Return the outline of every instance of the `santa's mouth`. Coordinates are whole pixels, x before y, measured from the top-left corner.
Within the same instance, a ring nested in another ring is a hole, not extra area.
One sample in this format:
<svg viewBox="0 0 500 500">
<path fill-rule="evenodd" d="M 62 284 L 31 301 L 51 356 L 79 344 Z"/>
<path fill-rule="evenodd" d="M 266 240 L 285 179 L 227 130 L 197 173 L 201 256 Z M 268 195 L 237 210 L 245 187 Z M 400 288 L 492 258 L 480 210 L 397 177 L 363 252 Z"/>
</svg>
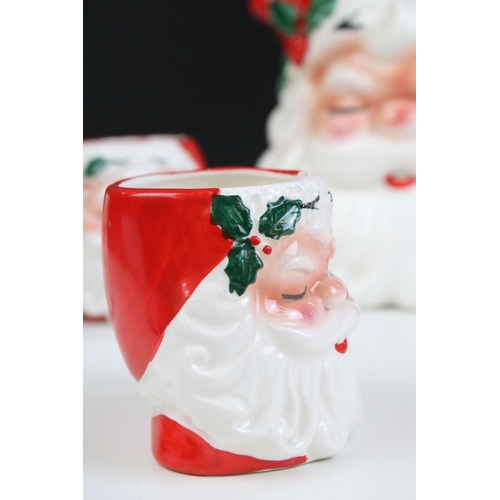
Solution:
<svg viewBox="0 0 500 500">
<path fill-rule="evenodd" d="M 386 179 L 386 183 L 391 187 L 398 189 L 403 189 L 412 186 L 416 183 L 416 179 L 415 175 L 411 174 L 406 174 L 400 173 L 402 174 L 391 174 L 387 175 Z"/>
</svg>

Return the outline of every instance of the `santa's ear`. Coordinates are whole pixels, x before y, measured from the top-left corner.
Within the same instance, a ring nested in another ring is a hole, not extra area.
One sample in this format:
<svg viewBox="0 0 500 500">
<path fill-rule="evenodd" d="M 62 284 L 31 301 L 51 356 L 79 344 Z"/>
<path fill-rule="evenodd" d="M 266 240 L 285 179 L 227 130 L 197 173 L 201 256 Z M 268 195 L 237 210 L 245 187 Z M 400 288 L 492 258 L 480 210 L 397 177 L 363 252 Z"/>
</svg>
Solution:
<svg viewBox="0 0 500 500">
<path fill-rule="evenodd" d="M 333 236 L 330 242 L 330 248 L 331 256 L 333 257 L 335 254 L 337 250 L 337 245 L 336 241 L 334 237 Z"/>
</svg>

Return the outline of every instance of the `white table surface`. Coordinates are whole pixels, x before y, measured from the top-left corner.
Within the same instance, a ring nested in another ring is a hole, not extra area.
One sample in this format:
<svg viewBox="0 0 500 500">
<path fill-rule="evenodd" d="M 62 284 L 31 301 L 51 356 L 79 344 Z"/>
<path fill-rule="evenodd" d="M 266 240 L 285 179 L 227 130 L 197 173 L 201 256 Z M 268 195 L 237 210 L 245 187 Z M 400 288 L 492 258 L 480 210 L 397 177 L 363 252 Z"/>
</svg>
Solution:
<svg viewBox="0 0 500 500">
<path fill-rule="evenodd" d="M 84 499 L 89 500 L 165 499 L 170 500 L 280 499 L 339 500 L 410 500 L 415 498 L 415 317 L 413 313 L 391 310 L 364 312 L 359 325 L 351 336 L 350 347 L 356 360 L 364 407 L 363 420 L 353 432 L 345 448 L 335 457 L 290 469 L 235 476 L 215 477 L 189 476 L 164 469 L 155 462 L 150 451 L 150 418 L 145 404 L 140 398 L 135 381 L 126 369 L 109 324 L 84 324 Z"/>
</svg>

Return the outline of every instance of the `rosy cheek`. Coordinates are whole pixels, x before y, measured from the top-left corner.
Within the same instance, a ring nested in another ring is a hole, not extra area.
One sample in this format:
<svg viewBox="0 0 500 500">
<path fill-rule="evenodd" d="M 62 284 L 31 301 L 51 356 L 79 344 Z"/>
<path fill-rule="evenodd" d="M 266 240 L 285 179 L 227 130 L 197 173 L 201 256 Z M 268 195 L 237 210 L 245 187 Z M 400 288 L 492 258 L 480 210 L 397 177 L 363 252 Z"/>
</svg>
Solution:
<svg viewBox="0 0 500 500">
<path fill-rule="evenodd" d="M 83 219 L 84 230 L 97 233 L 100 233 L 102 222 L 102 209 L 104 194 L 100 189 L 94 187 L 93 189 L 84 192 Z"/>
<path fill-rule="evenodd" d="M 299 300 L 289 300 L 281 299 L 275 300 L 267 298 L 265 300 L 265 307 L 268 313 L 287 317 L 286 318 L 291 321 L 301 321 L 312 322 L 318 319 L 324 310 L 323 304 L 320 298 L 314 294 L 309 294 Z"/>
<path fill-rule="evenodd" d="M 100 233 L 102 228 L 101 213 L 97 214 L 94 212 L 84 211 L 83 222 L 83 227 L 84 231 L 89 232 Z"/>
<path fill-rule="evenodd" d="M 102 199 L 93 195 L 86 199 L 86 203 L 84 205 L 84 212 L 90 215 L 90 214 L 96 217 L 100 218 L 102 214 Z"/>
<path fill-rule="evenodd" d="M 364 112 L 353 114 L 342 114 L 325 117 L 323 124 L 323 127 L 330 135 L 338 137 L 345 137 L 365 129 L 368 125 L 368 114 Z"/>
</svg>

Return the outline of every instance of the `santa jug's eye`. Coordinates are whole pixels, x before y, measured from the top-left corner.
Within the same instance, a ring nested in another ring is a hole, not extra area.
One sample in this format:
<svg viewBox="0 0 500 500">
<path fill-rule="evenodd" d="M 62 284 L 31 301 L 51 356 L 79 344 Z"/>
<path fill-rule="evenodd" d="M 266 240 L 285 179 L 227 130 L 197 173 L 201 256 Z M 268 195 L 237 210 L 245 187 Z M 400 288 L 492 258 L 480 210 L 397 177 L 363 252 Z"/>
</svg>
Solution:
<svg viewBox="0 0 500 500">
<path fill-rule="evenodd" d="M 305 295 L 307 290 L 307 286 L 306 286 L 303 292 L 299 294 L 283 294 L 281 295 L 283 299 L 288 300 L 297 300 L 302 299 Z"/>
<path fill-rule="evenodd" d="M 332 115 L 350 115 L 360 113 L 366 111 L 367 107 L 362 106 L 350 107 L 334 107 L 330 106 L 327 108 L 327 112 Z"/>
<path fill-rule="evenodd" d="M 335 30 L 357 30 L 362 29 L 362 26 L 354 21 L 353 19 L 346 19 L 334 27 Z"/>
</svg>

